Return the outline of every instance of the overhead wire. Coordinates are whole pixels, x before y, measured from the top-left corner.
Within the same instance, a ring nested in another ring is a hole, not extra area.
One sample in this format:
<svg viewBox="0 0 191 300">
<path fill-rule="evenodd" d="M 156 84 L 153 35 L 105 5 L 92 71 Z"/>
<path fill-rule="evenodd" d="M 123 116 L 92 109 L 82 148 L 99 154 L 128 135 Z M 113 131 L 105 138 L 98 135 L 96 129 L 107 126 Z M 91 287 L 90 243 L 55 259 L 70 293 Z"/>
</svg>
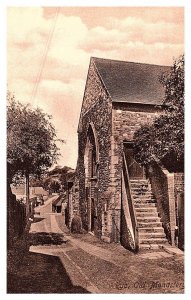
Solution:
<svg viewBox="0 0 191 300">
<path fill-rule="evenodd" d="M 44 50 L 40 67 L 36 77 L 35 83 L 32 91 L 31 102 L 32 103 L 35 105 L 36 103 L 35 99 L 36 97 L 39 86 L 39 82 L 40 83 L 44 68 L 48 53 L 52 39 L 55 29 L 59 14 L 60 10 L 60 7 L 57 7 L 54 19 L 48 35 L 48 37 L 45 46 Z M 35 103 L 33 103 L 34 101 Z"/>
</svg>

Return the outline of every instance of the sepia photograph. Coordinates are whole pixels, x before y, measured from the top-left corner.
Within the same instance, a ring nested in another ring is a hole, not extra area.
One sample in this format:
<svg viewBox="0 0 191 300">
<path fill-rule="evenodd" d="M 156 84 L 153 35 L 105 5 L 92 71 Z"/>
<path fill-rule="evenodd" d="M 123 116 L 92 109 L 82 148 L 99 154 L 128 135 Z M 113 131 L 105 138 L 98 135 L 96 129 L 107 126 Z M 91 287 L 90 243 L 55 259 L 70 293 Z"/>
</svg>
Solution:
<svg viewBox="0 0 191 300">
<path fill-rule="evenodd" d="M 183 6 L 154 6 L 149 6 L 63 6 L 8 6 L 6 10 L 7 26 L 7 54 L 6 143 L 7 225 L 6 230 L 7 264 L 6 294 L 184 294 L 184 252 L 185 248 L 184 221 L 184 88 L 185 78 L 184 63 L 185 51 L 184 30 L 185 10 Z"/>
</svg>

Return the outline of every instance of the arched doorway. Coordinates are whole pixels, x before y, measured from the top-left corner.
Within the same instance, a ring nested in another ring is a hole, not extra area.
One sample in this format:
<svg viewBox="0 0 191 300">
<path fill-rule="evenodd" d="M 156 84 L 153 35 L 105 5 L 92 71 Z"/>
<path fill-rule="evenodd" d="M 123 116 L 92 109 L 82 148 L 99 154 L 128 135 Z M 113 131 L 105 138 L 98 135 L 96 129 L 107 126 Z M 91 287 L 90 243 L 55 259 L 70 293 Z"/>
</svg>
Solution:
<svg viewBox="0 0 191 300">
<path fill-rule="evenodd" d="M 98 164 L 99 152 L 96 134 L 95 128 L 94 128 L 93 124 L 90 124 L 87 133 L 87 138 L 84 158 L 85 172 L 86 197 L 88 212 L 88 231 L 93 232 L 97 231 L 96 230 L 97 224 L 97 204 L 98 190 L 97 186 L 98 178 Z"/>
</svg>

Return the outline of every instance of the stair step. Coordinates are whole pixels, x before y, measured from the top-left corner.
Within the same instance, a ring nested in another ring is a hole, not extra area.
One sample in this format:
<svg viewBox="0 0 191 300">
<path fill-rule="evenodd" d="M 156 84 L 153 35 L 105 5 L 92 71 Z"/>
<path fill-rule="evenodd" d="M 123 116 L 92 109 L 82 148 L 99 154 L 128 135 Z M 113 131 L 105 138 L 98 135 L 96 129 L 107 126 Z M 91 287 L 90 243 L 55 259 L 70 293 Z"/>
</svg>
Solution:
<svg viewBox="0 0 191 300">
<path fill-rule="evenodd" d="M 149 192 L 143 193 L 142 193 L 131 191 L 131 195 L 135 198 L 140 197 L 146 198 L 145 197 L 151 198 L 150 197 L 154 198 L 153 194 Z"/>
<path fill-rule="evenodd" d="M 156 208 L 156 203 L 152 203 L 154 202 L 150 203 L 134 203 L 134 207 L 137 208 L 141 208 L 139 209 L 144 208 Z"/>
<path fill-rule="evenodd" d="M 152 200 L 156 201 L 156 200 L 153 196 L 149 195 L 134 195 L 132 194 L 132 195 L 133 200 L 137 200 L 141 199 L 144 200 Z"/>
<path fill-rule="evenodd" d="M 149 193 L 145 193 L 143 194 L 131 192 L 131 196 L 132 194 L 133 198 L 138 198 L 140 197 L 145 198 L 154 198 L 153 194 Z"/>
<path fill-rule="evenodd" d="M 162 244 L 167 243 L 167 242 L 166 238 L 155 238 L 141 239 L 140 237 L 139 242 L 141 244 Z"/>
<path fill-rule="evenodd" d="M 160 249 L 163 245 L 164 244 L 143 244 L 139 245 L 139 248 L 143 250 L 156 250 Z"/>
<path fill-rule="evenodd" d="M 144 218 L 151 217 L 155 218 L 158 217 L 158 213 L 155 209 L 155 211 L 147 212 L 148 211 L 142 212 L 136 212 L 136 217 L 139 218 Z"/>
<path fill-rule="evenodd" d="M 136 180 L 131 182 L 131 192 L 135 209 L 136 218 L 137 220 L 139 239 L 140 249 L 158 249 L 159 245 L 162 245 L 167 242 L 167 241 L 157 209 L 157 204 L 147 180 L 145 181 Z"/>
<path fill-rule="evenodd" d="M 156 207 L 150 207 L 147 206 L 143 207 L 135 207 L 135 208 L 136 213 L 144 212 L 142 213 L 147 212 L 145 213 L 150 212 L 157 212 L 157 211 Z"/>
<path fill-rule="evenodd" d="M 137 184 L 141 183 L 148 184 L 148 180 L 146 179 L 131 179 L 130 181 L 132 185 L 132 183 L 135 184 L 133 183 Z"/>
<path fill-rule="evenodd" d="M 141 195 L 145 196 L 146 195 L 152 195 L 152 192 L 148 191 L 145 191 L 143 192 L 139 190 L 131 189 L 131 194 L 135 195 L 139 195 L 137 196 Z"/>
<path fill-rule="evenodd" d="M 138 222 L 138 227 L 141 228 L 145 228 L 150 227 L 148 228 L 162 227 L 162 226 L 161 222 Z"/>
<path fill-rule="evenodd" d="M 134 200 L 134 204 L 146 204 L 155 203 L 156 205 L 156 201 L 154 199 L 152 200 L 146 199 L 148 200 L 136 199 L 138 200 Z"/>
<path fill-rule="evenodd" d="M 140 186 L 139 185 L 135 186 L 136 185 L 132 186 L 131 184 L 131 190 L 136 191 L 142 191 L 147 192 L 151 192 L 151 191 L 148 186 L 144 185 Z"/>
<path fill-rule="evenodd" d="M 147 189 L 149 187 L 148 183 L 143 183 L 145 182 L 141 183 L 137 183 L 133 182 L 133 184 L 131 181 L 131 187 L 134 188 L 141 188 L 139 187 L 144 188 L 146 187 Z"/>
<path fill-rule="evenodd" d="M 139 227 L 138 231 L 140 232 L 138 233 L 147 232 L 151 232 L 156 233 L 154 232 L 160 233 L 164 233 L 164 231 L 163 227 Z"/>
<path fill-rule="evenodd" d="M 165 236 L 164 232 L 160 233 L 162 232 L 139 232 L 139 235 L 140 239 L 146 239 L 161 238 L 165 238 Z"/>
<path fill-rule="evenodd" d="M 144 201 L 142 202 L 147 201 L 151 201 L 156 203 L 156 199 L 154 197 L 148 196 L 136 196 L 136 197 L 132 195 L 132 198 L 134 202 L 139 201 Z"/>
<path fill-rule="evenodd" d="M 137 221 L 140 223 L 141 222 L 149 222 L 147 223 L 154 222 L 159 222 L 160 220 L 160 218 L 158 217 L 154 217 L 150 216 L 148 217 L 137 217 Z"/>
</svg>

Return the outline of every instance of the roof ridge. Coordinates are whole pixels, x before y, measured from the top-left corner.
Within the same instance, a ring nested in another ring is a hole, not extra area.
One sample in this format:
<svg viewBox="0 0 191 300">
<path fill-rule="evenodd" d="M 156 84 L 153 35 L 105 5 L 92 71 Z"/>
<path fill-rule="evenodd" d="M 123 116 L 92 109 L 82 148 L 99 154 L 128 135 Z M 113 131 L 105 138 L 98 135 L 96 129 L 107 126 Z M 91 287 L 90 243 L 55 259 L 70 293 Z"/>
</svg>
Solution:
<svg viewBox="0 0 191 300">
<path fill-rule="evenodd" d="M 121 60 L 111 59 L 106 58 L 94 57 L 93 55 L 90 59 L 94 60 L 98 60 L 111 61 L 121 63 L 129 63 L 134 64 L 154 66 L 162 67 L 166 67 L 168 68 L 172 66 L 168 65 L 161 65 L 149 63 L 136 62 L 130 61 Z"/>
</svg>

